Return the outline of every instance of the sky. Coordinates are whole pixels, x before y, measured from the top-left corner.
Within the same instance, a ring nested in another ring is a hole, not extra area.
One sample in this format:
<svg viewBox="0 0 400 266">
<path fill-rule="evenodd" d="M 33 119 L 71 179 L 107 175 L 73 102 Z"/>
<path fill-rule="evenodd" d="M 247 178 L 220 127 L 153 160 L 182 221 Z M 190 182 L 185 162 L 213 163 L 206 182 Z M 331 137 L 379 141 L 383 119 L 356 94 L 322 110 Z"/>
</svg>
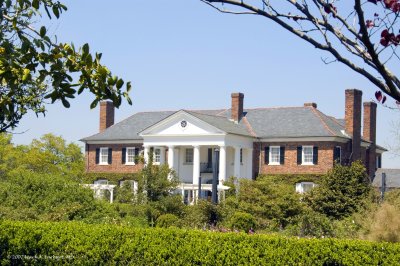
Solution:
<svg viewBox="0 0 400 266">
<path fill-rule="evenodd" d="M 113 73 L 132 83 L 133 87 L 131 94 L 133 105 L 124 102 L 114 115 L 117 122 L 139 111 L 165 110 L 230 108 L 231 92 L 244 92 L 244 108 L 291 106 L 301 106 L 306 102 L 315 102 L 323 113 L 340 118 L 344 118 L 344 89 L 353 88 L 363 90 L 363 101 L 373 100 L 376 89 L 369 81 L 338 63 L 324 64 L 321 58 L 330 57 L 271 22 L 258 16 L 221 14 L 198 0 L 132 0 L 128 1 L 120 0 L 74 1 L 63 1 L 69 9 L 59 19 L 46 22 L 49 32 L 55 34 L 60 42 L 73 42 L 77 47 L 89 42 L 91 52 L 101 52 L 103 62 Z M 24 117 L 15 131 L 13 142 L 17 144 L 27 144 L 47 133 L 59 134 L 68 141 L 83 146 L 79 139 L 97 133 L 99 125 L 99 108 L 91 110 L 89 106 L 94 97 L 86 92 L 71 101 L 71 108 L 65 109 L 60 102 L 46 107 L 48 111 L 45 117 L 31 113 Z M 378 105 L 377 126 L 377 144 L 387 147 L 400 142 L 392 134 L 393 124 L 400 120 L 400 113 Z M 383 159 L 383 168 L 400 168 L 400 158 L 385 152 Z"/>
</svg>

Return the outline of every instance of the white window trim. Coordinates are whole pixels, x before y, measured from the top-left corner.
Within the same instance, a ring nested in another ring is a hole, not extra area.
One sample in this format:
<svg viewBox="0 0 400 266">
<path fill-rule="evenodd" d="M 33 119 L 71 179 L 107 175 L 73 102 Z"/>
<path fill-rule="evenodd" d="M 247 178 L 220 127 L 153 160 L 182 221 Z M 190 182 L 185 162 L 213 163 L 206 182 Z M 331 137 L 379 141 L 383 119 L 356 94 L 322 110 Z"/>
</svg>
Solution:
<svg viewBox="0 0 400 266">
<path fill-rule="evenodd" d="M 313 161 L 314 155 L 314 146 L 306 145 L 307 146 L 302 146 L 302 165 L 314 165 Z M 304 162 L 305 155 L 304 152 L 305 148 L 311 148 L 312 152 L 312 162 Z"/>
<path fill-rule="evenodd" d="M 108 152 L 109 148 L 107 147 L 100 147 L 99 152 L 99 165 L 108 165 Z M 107 156 L 106 162 L 103 162 L 102 159 L 102 151 L 105 150 L 106 150 Z"/>
<path fill-rule="evenodd" d="M 154 147 L 153 152 L 153 164 L 156 165 L 160 165 L 161 159 L 161 149 L 156 147 Z M 156 159 L 156 150 L 158 150 L 160 155 L 158 156 L 160 156 L 159 159 L 160 161 L 157 162 Z"/>
<path fill-rule="evenodd" d="M 281 165 L 280 160 L 280 146 L 270 146 L 269 149 L 269 161 L 268 165 Z M 278 150 L 278 162 L 271 162 L 272 156 L 272 149 L 275 148 L 273 149 L 277 148 Z"/>
<path fill-rule="evenodd" d="M 305 190 L 304 192 L 303 185 L 312 185 L 312 188 L 314 188 L 318 185 L 313 182 L 298 182 L 300 183 L 296 183 L 296 192 L 300 194 L 308 193 Z"/>
<path fill-rule="evenodd" d="M 185 151 L 183 155 L 184 155 L 184 165 L 193 165 L 194 155 L 194 149 L 192 148 L 185 148 Z M 192 150 L 192 162 L 188 162 L 186 161 L 187 159 L 187 150 Z"/>
<path fill-rule="evenodd" d="M 342 150 L 341 146 L 337 146 L 334 148 L 339 148 L 339 152 L 340 150 L 339 155 L 339 164 L 342 164 Z"/>
<path fill-rule="evenodd" d="M 135 165 L 135 161 L 136 147 L 126 147 L 125 160 L 125 165 Z M 128 150 L 132 150 L 133 148 L 134 158 L 133 162 L 129 162 L 128 159 Z"/>
</svg>

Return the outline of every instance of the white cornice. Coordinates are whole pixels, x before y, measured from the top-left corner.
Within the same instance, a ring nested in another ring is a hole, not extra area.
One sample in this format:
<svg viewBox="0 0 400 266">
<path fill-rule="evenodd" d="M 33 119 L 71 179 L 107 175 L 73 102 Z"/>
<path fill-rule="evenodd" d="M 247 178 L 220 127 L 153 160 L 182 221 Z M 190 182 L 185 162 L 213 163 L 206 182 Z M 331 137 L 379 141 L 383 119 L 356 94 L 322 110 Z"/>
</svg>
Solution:
<svg viewBox="0 0 400 266">
<path fill-rule="evenodd" d="M 291 137 L 288 138 L 263 138 L 259 139 L 259 141 L 264 142 L 335 142 L 346 143 L 350 140 L 346 138 L 336 137 Z"/>
<path fill-rule="evenodd" d="M 143 140 L 94 140 L 92 141 L 83 141 L 87 144 L 143 144 Z"/>
</svg>

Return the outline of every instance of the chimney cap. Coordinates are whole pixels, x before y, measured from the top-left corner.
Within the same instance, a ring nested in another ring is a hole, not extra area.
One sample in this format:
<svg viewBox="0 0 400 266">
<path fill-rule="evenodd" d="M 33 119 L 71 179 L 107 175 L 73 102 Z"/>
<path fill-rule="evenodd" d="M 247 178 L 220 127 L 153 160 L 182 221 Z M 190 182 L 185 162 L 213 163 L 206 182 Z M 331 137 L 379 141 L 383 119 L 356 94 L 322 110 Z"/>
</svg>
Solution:
<svg viewBox="0 0 400 266">
<path fill-rule="evenodd" d="M 304 103 L 304 107 L 310 107 L 317 108 L 317 104 L 313 102 L 308 102 L 310 103 Z"/>
<path fill-rule="evenodd" d="M 347 89 L 346 88 L 345 93 L 363 94 L 362 93 L 362 91 L 357 89 Z"/>
<path fill-rule="evenodd" d="M 235 92 L 237 93 L 231 93 L 231 97 L 239 97 L 243 98 L 244 96 L 244 94 L 240 92 Z"/>
<path fill-rule="evenodd" d="M 377 104 L 375 102 L 371 101 L 367 102 L 364 102 L 363 105 L 366 106 L 375 106 L 376 108 Z"/>
</svg>

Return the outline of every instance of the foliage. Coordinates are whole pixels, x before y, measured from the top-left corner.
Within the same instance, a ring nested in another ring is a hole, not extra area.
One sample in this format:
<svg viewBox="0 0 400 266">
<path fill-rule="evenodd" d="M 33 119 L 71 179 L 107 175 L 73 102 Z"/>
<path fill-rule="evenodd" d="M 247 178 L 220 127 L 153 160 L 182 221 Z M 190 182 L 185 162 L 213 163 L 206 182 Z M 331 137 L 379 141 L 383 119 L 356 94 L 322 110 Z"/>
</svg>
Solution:
<svg viewBox="0 0 400 266">
<path fill-rule="evenodd" d="M 400 209 L 386 202 L 381 205 L 373 215 L 370 220 L 371 223 L 369 229 L 368 233 L 365 237 L 370 240 L 377 241 L 400 242 L 400 226 L 399 222 L 400 216 Z"/>
<path fill-rule="evenodd" d="M 29 109 L 38 114 L 45 114 L 45 99 L 51 99 L 52 103 L 59 99 L 67 109 L 70 105 L 68 98 L 74 98 L 76 94 L 80 94 L 86 89 L 96 96 L 91 105 L 93 109 L 101 99 L 111 99 L 115 106 L 120 106 L 123 96 L 131 103 L 128 93 L 131 88 L 130 82 L 126 82 L 126 92 L 121 91 L 125 82 L 120 78 L 112 75 L 108 69 L 100 63 L 101 54 L 92 55 L 89 50 L 89 45 L 85 44 L 81 47 L 77 48 L 72 44 L 57 42 L 56 37 L 49 34 L 45 26 L 39 25 L 40 18 L 44 12 L 50 20 L 53 16 L 58 19 L 62 12 L 66 11 L 67 7 L 58 1 L 46 0 L 4 0 L 0 2 L 1 12 L 0 21 L 1 25 L 0 48 L 0 133 L 10 128 L 14 128 Z"/>
<path fill-rule="evenodd" d="M 371 187 L 364 166 L 360 161 L 352 163 L 352 166 L 344 166 L 337 164 L 323 177 L 319 183 L 319 185 L 306 195 L 305 200 L 313 210 L 326 215 L 330 217 L 338 219 L 349 216 L 362 208 L 366 203 L 371 193 Z"/>
<path fill-rule="evenodd" d="M 256 180 L 248 180 L 244 179 L 240 181 L 240 188 L 238 197 L 236 198 L 227 199 L 226 204 L 239 211 L 249 213 L 255 217 L 260 228 L 268 228 L 273 229 L 275 226 L 281 229 L 287 226 L 293 217 L 301 213 L 305 205 L 300 200 L 300 196 L 295 192 L 294 185 L 287 184 L 284 180 L 270 176 L 261 176 Z"/>
<path fill-rule="evenodd" d="M 39 140 L 33 140 L 30 145 L 22 145 L 16 146 L 11 143 L 11 136 L 0 132 L 0 142 L 3 144 L 0 149 L 0 172 L 2 172 L 4 177 L 9 174 L 14 173 L 32 172 L 37 173 L 63 175 L 67 178 L 71 178 L 78 179 L 84 173 L 84 158 L 79 146 L 72 143 L 67 144 L 63 138 L 50 134 L 46 134 Z"/>
<path fill-rule="evenodd" d="M 165 197 L 169 196 L 175 190 L 179 183 L 179 180 L 175 172 L 171 169 L 166 164 L 160 165 L 155 165 L 150 161 L 142 170 L 138 175 L 142 178 L 139 182 L 139 191 L 142 191 L 146 193 L 146 197 L 148 201 L 153 202 L 158 201 Z"/>
<path fill-rule="evenodd" d="M 251 14 L 259 16 L 276 23 L 284 29 L 310 44 L 316 48 L 329 53 L 332 58 L 322 60 L 327 64 L 334 62 L 339 62 L 347 66 L 353 71 L 362 75 L 381 90 L 376 92 L 376 99 L 384 105 L 386 97 L 382 92 L 395 99 L 397 104 L 400 104 L 400 81 L 398 77 L 397 66 L 399 58 L 395 48 L 400 44 L 400 37 L 398 23 L 400 11 L 400 2 L 396 0 L 370 0 L 366 1 L 356 0 L 352 1 L 334 0 L 311 0 L 295 1 L 291 0 L 279 1 L 251 0 L 200 0 L 221 12 L 233 14 Z"/>
<path fill-rule="evenodd" d="M 159 216 L 156 222 L 156 225 L 157 227 L 166 228 L 173 226 L 177 226 L 179 222 L 179 218 L 175 215 L 168 213 L 166 214 L 162 214 L 164 215 Z"/>
<path fill-rule="evenodd" d="M 97 180 L 102 179 L 107 179 L 110 183 L 114 184 L 118 184 L 120 182 L 118 181 L 126 180 L 130 180 L 139 181 L 140 178 L 139 173 L 83 173 L 82 176 L 81 182 L 86 183 L 92 183 Z"/>
<path fill-rule="evenodd" d="M 219 207 L 206 200 L 200 200 L 194 205 L 190 206 L 186 206 L 185 210 L 185 214 L 181 222 L 183 227 L 200 229 L 209 227 L 211 225 L 216 225 L 217 222 L 221 221 L 221 215 L 220 217 Z"/>
<path fill-rule="evenodd" d="M 292 226 L 289 226 L 289 231 L 291 235 L 302 237 L 334 237 L 334 230 L 332 222 L 329 218 L 324 215 L 309 209 L 306 209 L 303 213 L 296 217 L 294 222 Z"/>
<path fill-rule="evenodd" d="M 242 212 L 236 212 L 230 219 L 230 227 L 231 229 L 235 229 L 240 231 L 249 232 L 250 229 L 255 229 L 256 227 L 256 221 L 254 217 L 250 214 Z"/>
<path fill-rule="evenodd" d="M 302 239 L 263 235 L 248 235 L 240 233 L 220 233 L 178 229 L 174 228 L 166 229 L 159 228 L 149 229 L 143 229 L 112 225 L 98 225 L 88 226 L 82 223 L 71 222 L 65 223 L 43 223 L 2 221 L 0 225 L 0 263 L 4 265 L 25 264 L 65 264 L 106 265 L 110 264 L 127 265 L 277 265 L 396 265 L 400 259 L 400 245 L 391 243 L 378 243 L 356 240 L 318 239 Z"/>
</svg>

